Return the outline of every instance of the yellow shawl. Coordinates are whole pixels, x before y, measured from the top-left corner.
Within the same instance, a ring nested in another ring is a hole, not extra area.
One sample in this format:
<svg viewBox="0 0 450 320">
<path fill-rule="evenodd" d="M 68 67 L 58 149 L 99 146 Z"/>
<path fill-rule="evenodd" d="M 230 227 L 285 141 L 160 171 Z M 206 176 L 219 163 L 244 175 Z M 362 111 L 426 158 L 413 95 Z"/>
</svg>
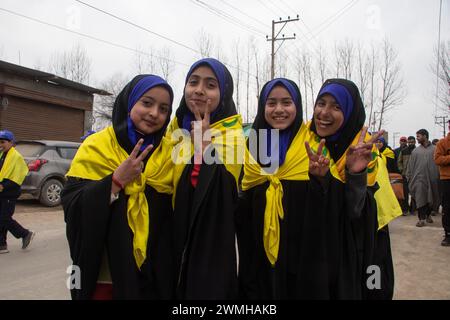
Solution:
<svg viewBox="0 0 450 320">
<path fill-rule="evenodd" d="M 172 194 L 173 190 L 172 186 L 173 166 L 170 156 L 171 150 L 171 143 L 164 137 L 157 148 L 153 152 L 146 165 L 144 170 L 139 178 L 125 186 L 125 194 L 129 196 L 127 207 L 127 217 L 129 226 L 134 234 L 133 241 L 134 256 L 137 266 L 140 268 L 146 258 L 147 248 L 147 243 L 149 232 L 149 207 L 145 194 L 145 186 L 148 184 L 160 193 Z M 67 176 L 93 180 L 99 180 L 113 173 L 118 166 L 130 156 L 127 153 L 118 143 L 113 127 L 111 126 L 87 138 L 80 147 L 73 161 Z"/>
<path fill-rule="evenodd" d="M 214 123 L 210 125 L 211 137 L 211 145 L 214 149 L 216 153 L 217 162 L 224 164 L 227 171 L 231 173 L 234 177 L 237 185 L 242 166 L 245 146 L 245 141 L 243 133 L 241 115 L 234 115 Z M 175 145 L 172 151 L 172 160 L 175 164 L 173 177 L 174 181 L 173 205 L 176 195 L 176 190 L 182 173 L 186 165 L 190 163 L 194 154 L 194 147 L 191 138 L 190 133 L 185 130 L 180 129 L 178 125 L 178 119 L 175 117 L 169 125 L 165 136 Z M 209 148 L 205 152 L 213 149 Z"/>
<path fill-rule="evenodd" d="M 269 186 L 266 191 L 266 204 L 264 216 L 264 228 L 263 239 L 266 255 L 271 264 L 275 266 L 278 256 L 280 237 L 280 230 L 279 219 L 284 219 L 284 210 L 282 205 L 283 189 L 280 180 L 290 180 L 305 181 L 309 180 L 308 172 L 309 170 L 309 159 L 304 145 L 305 141 L 309 142 L 312 149 L 317 150 L 318 144 L 312 136 L 306 126 L 302 124 L 292 142 L 287 152 L 285 161 L 274 174 L 270 174 L 264 171 L 264 170 L 253 157 L 247 147 L 245 151 L 244 175 L 241 188 L 245 191 L 256 186 L 269 181 Z"/>
<path fill-rule="evenodd" d="M 23 158 L 21 154 L 13 147 L 11 147 L 6 155 L 4 163 L 2 168 L 0 171 L 0 182 L 4 180 L 4 179 L 8 179 L 14 182 L 19 185 L 22 184 L 28 172 L 28 167 Z"/>
<path fill-rule="evenodd" d="M 387 225 L 390 221 L 399 216 L 402 212 L 394 193 L 390 184 L 385 161 L 383 162 L 378 150 L 374 144 L 372 148 L 372 159 L 368 166 L 367 186 L 373 186 L 377 181 L 379 187 L 374 196 L 376 201 L 377 207 L 378 230 Z M 341 158 L 336 163 L 330 158 L 330 172 L 334 177 L 344 183 L 346 182 L 345 177 L 346 151 Z M 362 132 L 360 131 L 355 137 L 350 145 L 356 145 Z M 366 133 L 365 141 L 370 140 L 370 135 Z M 317 135 L 316 140 L 321 140 Z"/>
</svg>

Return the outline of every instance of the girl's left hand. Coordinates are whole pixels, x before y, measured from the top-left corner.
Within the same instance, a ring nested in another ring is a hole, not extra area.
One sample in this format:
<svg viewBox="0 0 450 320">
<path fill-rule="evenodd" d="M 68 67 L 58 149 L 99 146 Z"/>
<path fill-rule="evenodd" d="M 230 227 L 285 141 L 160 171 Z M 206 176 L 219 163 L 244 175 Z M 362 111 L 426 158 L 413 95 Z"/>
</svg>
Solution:
<svg viewBox="0 0 450 320">
<path fill-rule="evenodd" d="M 310 147 L 309 143 L 305 140 L 305 146 L 308 154 L 309 160 L 309 171 L 312 175 L 320 177 L 324 177 L 327 173 L 329 169 L 329 166 L 330 160 L 323 156 L 322 151 L 325 144 L 325 139 L 321 139 L 317 152 L 318 153 L 314 153 Z"/>
</svg>

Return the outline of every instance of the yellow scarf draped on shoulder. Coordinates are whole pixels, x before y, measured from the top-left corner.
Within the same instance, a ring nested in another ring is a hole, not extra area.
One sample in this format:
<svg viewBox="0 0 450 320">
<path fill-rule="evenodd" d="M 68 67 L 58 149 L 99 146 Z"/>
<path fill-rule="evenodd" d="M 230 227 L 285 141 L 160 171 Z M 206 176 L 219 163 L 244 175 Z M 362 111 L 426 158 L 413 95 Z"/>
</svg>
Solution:
<svg viewBox="0 0 450 320">
<path fill-rule="evenodd" d="M 264 215 L 264 227 L 263 240 L 265 252 L 268 259 L 273 266 L 277 262 L 280 240 L 280 228 L 279 219 L 284 219 L 284 211 L 282 203 L 283 191 L 281 180 L 290 180 L 305 181 L 309 180 L 309 160 L 304 143 L 308 141 L 313 150 L 317 150 L 318 144 L 313 138 L 306 126 L 302 124 L 292 142 L 287 152 L 285 161 L 274 174 L 267 173 L 253 157 L 246 147 L 245 152 L 244 175 L 241 188 L 245 191 L 263 183 L 269 180 L 269 186 L 266 191 L 266 205 Z"/>
<path fill-rule="evenodd" d="M 227 171 L 231 173 L 235 179 L 237 185 L 243 162 L 245 143 L 245 139 L 243 133 L 241 115 L 233 115 L 210 125 L 211 137 L 211 146 L 216 152 L 219 162 L 225 165 Z M 176 116 L 169 125 L 166 134 L 166 138 L 169 139 L 174 146 L 172 153 L 172 159 L 175 163 L 174 170 L 174 184 L 173 205 L 176 195 L 176 190 L 182 173 L 186 165 L 191 162 L 194 152 L 194 148 L 190 134 L 185 130 L 180 130 Z"/>
<path fill-rule="evenodd" d="M 384 151 L 382 153 L 385 157 L 393 159 L 395 159 L 395 155 L 393 151 L 389 148 L 386 147 Z"/>
<path fill-rule="evenodd" d="M 136 263 L 139 269 L 147 257 L 147 244 L 149 233 L 149 206 L 145 194 L 145 190 L 146 184 L 152 186 L 157 192 L 168 194 L 172 194 L 173 190 L 172 184 L 173 172 L 173 165 L 170 157 L 172 146 L 169 140 L 163 138 L 148 160 L 144 170 L 138 179 L 126 185 L 124 190 L 125 194 L 129 196 L 127 204 L 127 216 L 128 224 L 133 233 L 133 251 Z M 67 176 L 92 180 L 99 180 L 113 173 L 118 166 L 130 156 L 118 143 L 113 127 L 111 126 L 99 132 L 88 137 L 82 144 L 76 154 Z"/>
<path fill-rule="evenodd" d="M 386 225 L 391 221 L 396 218 L 402 214 L 401 208 L 390 183 L 388 170 L 386 165 L 387 161 L 384 152 L 377 157 L 378 165 L 379 169 L 377 175 L 377 181 L 380 188 L 376 191 L 374 196 L 376 200 L 378 213 L 378 229 L 380 229 Z M 392 156 L 394 155 L 391 150 Z"/>
<path fill-rule="evenodd" d="M 0 182 L 4 180 L 4 179 L 8 179 L 14 182 L 19 185 L 23 185 L 22 184 L 25 178 L 28 173 L 28 167 L 23 158 L 21 154 L 12 146 L 7 153 L 2 169 L 0 171 Z"/>
<path fill-rule="evenodd" d="M 374 144 L 372 148 L 372 160 L 369 162 L 368 167 L 367 186 L 373 186 L 377 181 L 379 188 L 374 194 L 377 206 L 377 210 L 378 230 L 386 225 L 395 218 L 402 214 L 401 209 L 390 184 L 386 166 L 386 162 L 382 160 L 378 150 Z M 330 159 L 330 172 L 334 177 L 344 183 L 346 182 L 345 177 L 346 151 L 341 158 L 336 162 Z M 356 145 L 361 134 L 361 130 L 355 137 L 350 145 Z M 371 138 L 368 132 L 364 140 L 367 141 Z"/>
</svg>

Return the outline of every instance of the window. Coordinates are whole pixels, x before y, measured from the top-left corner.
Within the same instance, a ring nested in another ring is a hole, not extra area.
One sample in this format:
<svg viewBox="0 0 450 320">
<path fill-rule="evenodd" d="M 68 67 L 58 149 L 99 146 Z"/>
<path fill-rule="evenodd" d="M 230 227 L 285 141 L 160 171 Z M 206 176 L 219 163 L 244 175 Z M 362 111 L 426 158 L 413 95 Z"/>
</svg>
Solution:
<svg viewBox="0 0 450 320">
<path fill-rule="evenodd" d="M 41 144 L 33 143 L 21 143 L 19 142 L 15 147 L 23 157 L 39 157 L 42 153 L 44 150 L 45 146 Z"/>
<path fill-rule="evenodd" d="M 59 147 L 57 148 L 58 152 L 62 158 L 72 160 L 74 157 L 77 151 L 77 148 L 67 147 Z"/>
</svg>

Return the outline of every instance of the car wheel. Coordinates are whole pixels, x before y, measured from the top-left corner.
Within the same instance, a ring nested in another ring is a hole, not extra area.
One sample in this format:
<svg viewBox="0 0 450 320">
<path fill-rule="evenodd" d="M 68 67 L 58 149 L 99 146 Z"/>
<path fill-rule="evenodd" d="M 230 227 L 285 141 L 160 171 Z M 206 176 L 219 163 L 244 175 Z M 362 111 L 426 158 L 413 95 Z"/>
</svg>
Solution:
<svg viewBox="0 0 450 320">
<path fill-rule="evenodd" d="M 50 179 L 44 183 L 41 189 L 40 197 L 40 201 L 43 205 L 51 207 L 59 205 L 61 202 L 61 192 L 63 187 L 62 183 L 58 180 L 54 179 Z"/>
</svg>

